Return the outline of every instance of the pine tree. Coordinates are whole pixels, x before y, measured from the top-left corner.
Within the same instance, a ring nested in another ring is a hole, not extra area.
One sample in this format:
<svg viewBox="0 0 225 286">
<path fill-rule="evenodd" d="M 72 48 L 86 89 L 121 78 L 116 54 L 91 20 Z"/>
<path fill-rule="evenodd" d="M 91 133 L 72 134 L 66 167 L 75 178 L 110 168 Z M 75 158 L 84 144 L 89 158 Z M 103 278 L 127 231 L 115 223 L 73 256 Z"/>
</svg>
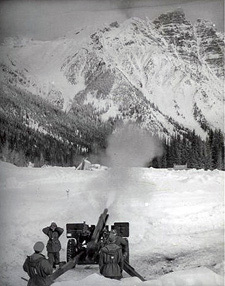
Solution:
<svg viewBox="0 0 225 286">
<path fill-rule="evenodd" d="M 211 171 L 212 167 L 212 153 L 211 151 L 210 140 L 208 136 L 206 139 L 206 142 L 205 142 L 203 151 L 204 155 L 204 169 L 208 170 L 209 168 Z"/>
</svg>

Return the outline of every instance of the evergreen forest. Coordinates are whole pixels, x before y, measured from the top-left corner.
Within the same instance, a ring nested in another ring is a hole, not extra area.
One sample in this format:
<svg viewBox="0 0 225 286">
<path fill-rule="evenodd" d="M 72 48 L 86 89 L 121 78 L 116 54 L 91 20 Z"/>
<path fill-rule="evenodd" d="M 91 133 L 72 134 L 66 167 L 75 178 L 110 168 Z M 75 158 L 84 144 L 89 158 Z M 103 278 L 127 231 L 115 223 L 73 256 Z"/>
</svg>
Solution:
<svg viewBox="0 0 225 286">
<path fill-rule="evenodd" d="M 1 103 L 0 114 L 0 160 L 12 163 L 18 166 L 28 166 L 30 162 L 36 167 L 40 167 L 44 165 L 63 166 L 77 166 L 81 162 L 82 158 L 92 156 L 96 161 L 91 163 L 100 163 L 98 155 L 107 148 L 107 138 L 113 131 L 116 125 L 116 121 L 111 119 L 103 123 L 97 116 L 93 116 L 90 110 L 85 109 L 78 105 L 73 106 L 73 113 L 66 113 L 59 108 L 55 107 L 38 96 L 27 94 L 17 88 L 8 88 L 7 92 L 0 88 Z M 154 158 L 148 165 L 157 168 L 171 168 L 175 165 L 182 165 L 187 164 L 188 168 L 211 170 L 215 169 L 224 170 L 224 136 L 221 130 L 214 130 L 208 129 L 208 135 L 206 140 L 202 140 L 200 136 L 196 135 L 194 130 L 188 131 L 182 135 L 174 135 L 170 140 L 160 139 L 162 143 L 164 151 L 163 156 Z"/>
<path fill-rule="evenodd" d="M 210 129 L 207 136 L 206 140 L 202 140 L 200 136 L 196 135 L 194 130 L 186 133 L 181 139 L 181 135 L 173 136 L 172 137 L 169 143 L 164 140 L 162 141 L 164 152 L 161 157 L 154 158 L 152 162 L 148 165 L 157 168 L 171 168 L 175 165 L 183 165 L 187 164 L 187 168 L 193 168 L 200 169 L 211 170 L 215 169 L 224 170 L 224 136 L 220 130 L 214 130 L 214 131 Z"/>
</svg>

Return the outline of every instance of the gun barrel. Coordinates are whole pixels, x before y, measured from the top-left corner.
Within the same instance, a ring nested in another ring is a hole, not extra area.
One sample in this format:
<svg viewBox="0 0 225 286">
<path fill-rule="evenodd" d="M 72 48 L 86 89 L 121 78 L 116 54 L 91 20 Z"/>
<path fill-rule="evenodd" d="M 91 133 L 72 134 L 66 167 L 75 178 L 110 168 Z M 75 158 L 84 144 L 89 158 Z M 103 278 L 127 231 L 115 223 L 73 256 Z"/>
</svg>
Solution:
<svg viewBox="0 0 225 286">
<path fill-rule="evenodd" d="M 94 231 L 92 235 L 92 236 L 91 240 L 95 242 L 96 243 L 98 242 L 100 234 L 104 227 L 105 227 L 106 223 L 107 220 L 109 215 L 108 214 L 108 210 L 106 207 L 103 212 L 99 217 L 99 219 Z"/>
<path fill-rule="evenodd" d="M 87 247 L 87 251 L 89 255 L 93 254 L 98 246 L 98 241 L 99 243 L 100 236 L 105 226 L 109 215 L 108 214 L 108 210 L 107 207 L 99 217 L 98 222 L 95 228 L 90 241 L 88 242 Z"/>
</svg>

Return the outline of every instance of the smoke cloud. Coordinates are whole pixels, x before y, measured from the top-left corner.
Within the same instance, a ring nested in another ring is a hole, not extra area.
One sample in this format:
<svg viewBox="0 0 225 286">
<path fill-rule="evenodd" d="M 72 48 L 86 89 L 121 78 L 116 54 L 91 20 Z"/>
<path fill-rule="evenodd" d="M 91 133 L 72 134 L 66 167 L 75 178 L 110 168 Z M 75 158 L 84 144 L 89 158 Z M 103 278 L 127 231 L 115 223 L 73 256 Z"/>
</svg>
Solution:
<svg viewBox="0 0 225 286">
<path fill-rule="evenodd" d="M 101 159 L 101 163 L 106 166 L 110 167 L 110 169 L 106 171 L 99 177 L 91 181 L 90 189 L 94 192 L 89 196 L 94 196 L 96 203 L 95 207 L 98 206 L 100 211 L 105 208 L 110 208 L 110 213 L 117 216 L 116 212 L 117 204 L 124 196 L 128 197 L 129 192 L 134 186 L 141 191 L 142 187 L 137 187 L 140 182 L 140 175 L 138 170 L 135 171 L 130 168 L 135 167 L 146 167 L 154 157 L 162 155 L 163 149 L 159 141 L 148 133 L 148 132 L 133 124 L 129 124 L 117 128 L 113 134 L 108 137 L 108 146 L 106 150 L 106 155 Z"/>
<path fill-rule="evenodd" d="M 133 124 L 128 124 L 122 127 L 121 127 L 114 132 L 108 139 L 108 146 L 106 152 L 106 165 L 114 168 L 123 167 L 146 167 L 147 165 L 154 157 L 162 155 L 163 151 L 162 146 L 158 140 L 146 131 Z"/>
</svg>

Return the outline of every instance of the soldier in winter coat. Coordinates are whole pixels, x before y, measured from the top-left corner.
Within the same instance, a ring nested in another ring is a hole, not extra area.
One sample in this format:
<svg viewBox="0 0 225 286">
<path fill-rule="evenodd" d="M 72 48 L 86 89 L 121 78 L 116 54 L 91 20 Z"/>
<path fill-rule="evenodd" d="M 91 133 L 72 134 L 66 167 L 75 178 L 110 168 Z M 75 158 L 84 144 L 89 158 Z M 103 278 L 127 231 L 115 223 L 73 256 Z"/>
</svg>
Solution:
<svg viewBox="0 0 225 286">
<path fill-rule="evenodd" d="M 128 244 L 127 240 L 119 235 L 118 234 L 116 230 L 115 229 L 113 230 L 112 231 L 116 237 L 115 244 L 121 247 L 122 251 L 123 257 L 125 260 L 128 260 Z"/>
<path fill-rule="evenodd" d="M 60 262 L 60 256 L 59 252 L 61 249 L 61 244 L 59 240 L 59 238 L 62 234 L 64 230 L 63 229 L 63 228 L 56 226 L 58 225 L 54 222 L 53 221 L 49 227 L 42 228 L 44 229 L 42 230 L 49 238 L 47 245 L 47 249 L 48 255 L 49 260 L 53 267 L 54 269 Z"/>
<path fill-rule="evenodd" d="M 44 243 L 42 242 L 36 242 L 33 248 L 35 252 L 30 256 L 27 256 L 27 257 L 23 265 L 23 268 L 25 272 L 27 272 L 30 278 L 27 285 L 30 286 L 46 286 L 50 285 L 50 283 L 48 277 L 52 272 L 53 271 L 52 267 L 50 263 L 41 252 L 43 251 L 44 247 Z"/>
<path fill-rule="evenodd" d="M 108 278 L 114 279 L 118 279 L 118 280 L 122 278 L 123 264 L 123 259 L 121 247 L 115 244 L 116 236 L 112 233 L 110 233 L 109 236 L 108 240 L 108 244 L 102 248 L 101 249 L 100 251 L 99 264 L 100 273 L 104 276 Z"/>
</svg>

